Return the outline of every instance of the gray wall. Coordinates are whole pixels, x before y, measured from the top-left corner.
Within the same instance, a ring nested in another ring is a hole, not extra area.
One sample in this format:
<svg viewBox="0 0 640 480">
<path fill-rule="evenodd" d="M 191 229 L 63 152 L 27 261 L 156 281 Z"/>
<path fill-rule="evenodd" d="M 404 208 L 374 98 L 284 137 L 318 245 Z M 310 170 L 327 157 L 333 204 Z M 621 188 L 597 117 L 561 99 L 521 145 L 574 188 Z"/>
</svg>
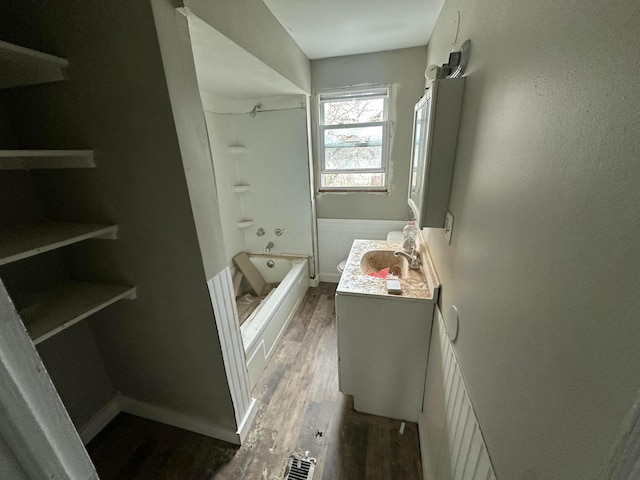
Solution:
<svg viewBox="0 0 640 480">
<path fill-rule="evenodd" d="M 640 158 L 640 91 L 635 82 L 640 72 L 638 23 L 640 4 L 635 0 L 553 2 L 447 0 L 444 6 L 428 48 L 428 63 L 445 63 L 454 38 L 457 12 L 461 15 L 458 43 L 469 37 L 472 42 L 450 206 L 455 218 L 452 245 L 445 245 L 442 229 L 429 230 L 426 236 L 443 284 L 441 302 L 444 314 L 453 303 L 460 311 L 460 331 L 455 347 L 499 479 L 596 479 L 620 424 L 640 386 L 640 348 L 640 303 L 638 296 L 640 225 L 638 221 Z"/>
<path fill-rule="evenodd" d="M 73 277 L 127 283 L 138 286 L 138 300 L 118 303 L 88 319 L 114 387 L 129 397 L 200 419 L 203 423 L 235 430 L 235 421 L 212 310 L 174 122 L 170 105 L 151 8 L 148 2 L 97 2 L 68 1 L 39 4 L 3 16 L 13 24 L 6 26 L 4 39 L 64 56 L 71 61 L 70 82 L 16 91 L 4 98 L 22 147 L 41 148 L 95 148 L 98 168 L 91 171 L 55 173 L 35 178 L 49 217 L 64 220 L 115 222 L 121 226 L 119 241 L 89 241 L 64 250 L 67 263 Z"/>
<path fill-rule="evenodd" d="M 414 106 L 424 92 L 424 75 L 426 52 L 425 46 L 406 49 L 316 60 L 311 61 L 312 86 L 314 94 L 321 90 L 363 84 L 396 84 L 396 127 L 391 149 L 391 174 L 388 194 L 360 193 L 325 193 L 318 196 L 316 205 L 318 218 L 343 218 L 399 220 L 408 219 L 407 192 L 411 153 L 411 142 Z M 313 103 L 313 125 L 314 145 L 318 145 L 316 139 L 317 123 L 316 101 L 314 96 Z M 314 146 L 314 157 L 317 162 L 317 151 Z"/>
</svg>

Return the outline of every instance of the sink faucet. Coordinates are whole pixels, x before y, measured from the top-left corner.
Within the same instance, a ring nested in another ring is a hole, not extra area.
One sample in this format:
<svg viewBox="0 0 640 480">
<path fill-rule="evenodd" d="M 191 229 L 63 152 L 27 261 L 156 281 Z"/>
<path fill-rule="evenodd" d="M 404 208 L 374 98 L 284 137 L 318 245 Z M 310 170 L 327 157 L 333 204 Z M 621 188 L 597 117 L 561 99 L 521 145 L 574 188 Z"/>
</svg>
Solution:
<svg viewBox="0 0 640 480">
<path fill-rule="evenodd" d="M 405 253 L 407 252 L 401 251 L 395 251 L 394 254 L 395 257 L 402 256 L 407 259 L 409 263 L 409 267 L 414 270 L 420 269 L 421 265 L 418 255 L 413 247 L 410 254 Z"/>
<path fill-rule="evenodd" d="M 265 249 L 265 253 L 270 253 L 272 248 L 274 247 L 274 243 L 270 241 L 267 245 Z"/>
</svg>

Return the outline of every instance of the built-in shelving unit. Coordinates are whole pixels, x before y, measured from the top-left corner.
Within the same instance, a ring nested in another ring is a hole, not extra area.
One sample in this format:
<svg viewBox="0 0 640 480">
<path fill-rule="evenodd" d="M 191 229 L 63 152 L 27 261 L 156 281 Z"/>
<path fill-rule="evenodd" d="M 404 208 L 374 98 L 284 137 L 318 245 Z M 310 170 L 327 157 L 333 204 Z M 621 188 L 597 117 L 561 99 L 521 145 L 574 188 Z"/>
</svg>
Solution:
<svg viewBox="0 0 640 480">
<path fill-rule="evenodd" d="M 236 145 L 229 145 L 228 148 L 228 152 L 235 155 L 240 154 L 244 154 L 247 150 L 246 146 Z M 246 184 L 237 184 L 232 186 L 232 191 L 235 193 L 248 193 L 251 189 L 250 185 Z M 251 219 L 241 219 L 236 222 L 237 228 L 241 229 L 245 229 L 250 227 L 254 225 L 254 221 Z"/>
<path fill-rule="evenodd" d="M 82 281 L 67 281 L 35 294 L 21 295 L 35 301 L 20 309 L 19 313 L 34 343 L 38 344 L 100 310 L 121 299 L 133 299 L 137 296 L 135 287 Z M 118 226 L 114 225 L 46 221 L 19 225 L 0 231 L 0 265 L 4 265 L 82 241 L 90 239 L 117 239 Z M 66 72 L 69 62 L 62 58 L 5 42 L 0 40 L 0 88 L 9 88 L 67 80 Z M 0 170 L 82 169 L 95 167 L 94 152 L 90 150 L 0 150 Z"/>
<path fill-rule="evenodd" d="M 29 170 L 44 169 L 92 168 L 95 168 L 94 152 L 90 150 L 0 150 L 0 170 L 16 170 L 25 169 Z"/>
<path fill-rule="evenodd" d="M 250 185 L 246 185 L 242 184 L 244 185 L 235 185 L 232 187 L 232 191 L 235 193 L 242 193 L 249 192 L 250 190 Z"/>
<path fill-rule="evenodd" d="M 6 264 L 92 238 L 115 239 L 117 235 L 117 225 L 50 222 L 37 223 L 20 225 L 0 232 L 0 265 Z"/>
<path fill-rule="evenodd" d="M 0 69 L 4 73 L 0 77 L 0 88 L 7 88 L 60 81 L 67 79 L 66 70 L 69 64 L 67 60 L 59 57 L 9 43 L 0 40 Z"/>
<path fill-rule="evenodd" d="M 135 287 L 85 282 L 70 281 L 56 286 L 38 295 L 36 303 L 20 311 L 20 315 L 34 343 L 37 344 L 47 339 L 102 309 L 121 299 L 133 299 L 137 296 Z"/>
</svg>

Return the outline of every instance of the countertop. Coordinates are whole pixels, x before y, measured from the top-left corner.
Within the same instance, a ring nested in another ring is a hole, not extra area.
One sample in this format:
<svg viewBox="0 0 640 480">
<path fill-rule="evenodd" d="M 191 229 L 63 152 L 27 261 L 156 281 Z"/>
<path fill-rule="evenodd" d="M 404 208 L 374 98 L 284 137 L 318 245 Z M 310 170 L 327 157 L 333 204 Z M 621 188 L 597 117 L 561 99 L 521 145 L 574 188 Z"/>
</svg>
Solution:
<svg viewBox="0 0 640 480">
<path fill-rule="evenodd" d="M 425 245 L 418 245 L 423 274 L 417 279 L 400 278 L 402 294 L 398 295 L 387 293 L 386 280 L 368 275 L 362 272 L 360 265 L 363 255 L 367 252 L 373 250 L 402 250 L 402 241 L 376 240 L 358 240 L 354 241 L 350 252 L 336 292 L 340 294 L 375 296 L 390 298 L 424 300 L 434 302 L 438 299 L 440 284 L 428 251 Z"/>
</svg>

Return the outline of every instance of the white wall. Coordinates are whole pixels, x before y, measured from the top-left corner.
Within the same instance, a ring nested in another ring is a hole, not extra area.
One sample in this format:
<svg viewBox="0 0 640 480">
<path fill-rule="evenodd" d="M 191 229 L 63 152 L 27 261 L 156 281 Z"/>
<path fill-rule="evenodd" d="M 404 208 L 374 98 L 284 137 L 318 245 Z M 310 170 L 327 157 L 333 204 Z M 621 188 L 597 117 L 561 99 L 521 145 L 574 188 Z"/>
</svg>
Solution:
<svg viewBox="0 0 640 480">
<path fill-rule="evenodd" d="M 246 250 L 243 230 L 237 228 L 236 223 L 245 216 L 243 205 L 245 201 L 246 194 L 237 194 L 232 191 L 232 185 L 243 183 L 249 180 L 240 177 L 239 164 L 242 155 L 229 153 L 228 145 L 238 145 L 233 132 L 233 116 L 213 113 L 212 107 L 205 107 L 205 115 L 215 174 L 216 186 L 220 210 L 221 227 L 225 249 L 225 258 L 228 263 L 232 262 L 232 258 L 237 252 Z"/>
<path fill-rule="evenodd" d="M 385 240 L 389 231 L 401 231 L 406 222 L 393 220 L 333 219 L 320 218 L 317 222 L 318 228 L 318 247 L 320 280 L 335 283 L 339 282 L 340 276 L 337 267 L 339 263 L 347 258 L 355 239 Z"/>
<path fill-rule="evenodd" d="M 226 101 L 218 102 L 204 95 L 205 109 L 215 169 L 227 258 L 230 263 L 232 257 L 240 251 L 263 253 L 268 242 L 274 242 L 273 253 L 297 254 L 312 255 L 311 212 L 311 201 L 306 130 L 306 111 L 304 107 L 304 98 L 299 96 L 230 102 Z M 245 193 L 234 193 L 231 189 L 234 184 L 250 184 L 250 191 Z M 246 229 L 238 229 L 236 223 L 243 218 L 253 220 L 254 225 Z M 229 145 L 241 145 L 246 147 L 246 153 L 228 153 Z M 263 104 L 262 110 L 252 118 L 247 114 L 257 102 Z M 264 236 L 257 236 L 256 232 L 260 227 L 265 230 Z M 276 236 L 274 232 L 277 227 L 283 230 L 282 236 Z"/>
<path fill-rule="evenodd" d="M 640 91 L 635 83 L 640 73 L 638 23 L 640 4 L 634 0 L 617 0 L 612 2 L 492 1 L 449 0 L 445 4 L 428 47 L 428 62 L 443 64 L 457 34 L 458 44 L 469 37 L 472 41 L 450 205 L 455 221 L 451 246 L 445 244 L 441 228 L 427 231 L 426 237 L 443 285 L 440 302 L 444 312 L 454 303 L 460 311 L 460 330 L 455 348 L 498 478 L 512 480 L 596 479 L 621 421 L 640 386 L 639 366 L 640 304 L 636 290 L 640 276 L 638 206 L 640 202 L 640 115 Z M 459 33 L 454 27 L 460 12 Z"/>
</svg>

